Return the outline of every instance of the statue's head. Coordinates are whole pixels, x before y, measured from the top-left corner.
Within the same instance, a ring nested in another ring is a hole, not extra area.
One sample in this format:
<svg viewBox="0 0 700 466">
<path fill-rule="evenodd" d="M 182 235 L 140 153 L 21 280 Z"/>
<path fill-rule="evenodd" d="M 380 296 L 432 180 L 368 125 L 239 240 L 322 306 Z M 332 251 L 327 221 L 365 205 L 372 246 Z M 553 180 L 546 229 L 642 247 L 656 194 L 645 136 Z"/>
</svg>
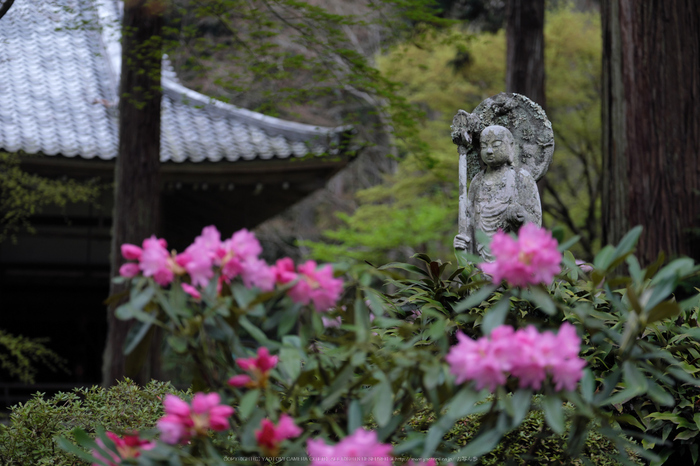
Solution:
<svg viewBox="0 0 700 466">
<path fill-rule="evenodd" d="M 485 128 L 480 135 L 480 155 L 485 164 L 491 167 L 497 167 L 505 164 L 512 165 L 515 152 L 515 147 L 513 135 L 507 128 L 497 125 L 493 125 Z"/>
</svg>

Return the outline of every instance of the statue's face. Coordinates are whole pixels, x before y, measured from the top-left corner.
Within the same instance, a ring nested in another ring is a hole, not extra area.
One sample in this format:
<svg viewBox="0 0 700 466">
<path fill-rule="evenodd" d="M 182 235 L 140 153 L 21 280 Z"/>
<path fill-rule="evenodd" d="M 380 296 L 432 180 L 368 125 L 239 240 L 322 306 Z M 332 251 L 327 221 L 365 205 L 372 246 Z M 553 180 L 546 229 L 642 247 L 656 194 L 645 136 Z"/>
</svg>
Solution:
<svg viewBox="0 0 700 466">
<path fill-rule="evenodd" d="M 490 167 L 496 167 L 508 163 L 512 163 L 513 151 L 513 136 L 507 128 L 500 126 L 490 126 L 482 131 L 480 138 L 481 147 L 480 148 L 480 155 L 485 164 Z"/>
</svg>

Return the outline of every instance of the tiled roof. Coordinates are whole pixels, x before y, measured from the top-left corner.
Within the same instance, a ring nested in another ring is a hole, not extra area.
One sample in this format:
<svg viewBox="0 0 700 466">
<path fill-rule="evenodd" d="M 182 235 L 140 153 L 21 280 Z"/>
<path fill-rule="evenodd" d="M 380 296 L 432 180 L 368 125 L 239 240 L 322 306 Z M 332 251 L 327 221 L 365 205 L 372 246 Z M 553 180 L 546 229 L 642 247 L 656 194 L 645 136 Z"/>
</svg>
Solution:
<svg viewBox="0 0 700 466">
<path fill-rule="evenodd" d="M 118 3 L 113 0 L 17 0 L 0 22 L 0 149 L 11 152 L 39 153 L 69 157 L 114 159 L 118 149 L 118 88 L 121 57 L 118 22 Z M 181 86 L 166 60 L 162 79 L 163 95 L 162 110 L 161 161 L 221 161 L 300 157 L 311 154 L 336 153 L 344 127 L 326 128 L 285 121 L 220 102 Z"/>
</svg>

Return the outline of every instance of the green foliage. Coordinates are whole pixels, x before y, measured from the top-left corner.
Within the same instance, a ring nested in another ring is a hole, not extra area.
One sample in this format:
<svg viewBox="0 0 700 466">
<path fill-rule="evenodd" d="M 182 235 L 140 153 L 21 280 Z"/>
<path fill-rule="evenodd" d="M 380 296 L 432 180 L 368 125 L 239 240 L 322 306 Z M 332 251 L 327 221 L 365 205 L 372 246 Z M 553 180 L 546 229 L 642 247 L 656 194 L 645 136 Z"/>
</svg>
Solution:
<svg viewBox="0 0 700 466">
<path fill-rule="evenodd" d="M 396 249 L 409 256 L 416 250 L 438 255 L 450 254 L 452 241 L 457 229 L 457 151 L 449 136 L 450 122 L 458 107 L 470 111 L 486 98 L 504 90 L 506 45 L 504 31 L 466 36 L 459 28 L 424 36 L 421 41 L 397 46 L 388 54 L 377 59 L 379 68 L 388 79 L 401 83 L 401 95 L 425 111 L 430 120 L 416 129 L 416 135 L 430 148 L 429 153 L 408 153 L 400 163 L 396 174 L 387 178 L 385 183 L 357 194 L 361 205 L 352 216 L 341 217 L 344 226 L 326 234 L 330 244 L 306 243 L 315 258 L 337 261 L 339 257 L 361 258 L 373 262 L 387 261 Z M 571 5 L 547 12 L 545 28 L 545 61 L 547 81 L 547 113 L 554 126 L 556 148 L 543 199 L 544 222 L 551 227 L 559 225 L 582 238 L 574 250 L 576 256 L 588 259 L 599 243 L 600 125 L 600 25 L 597 15 L 573 11 Z M 410 222 L 413 211 L 415 223 Z"/>
<path fill-rule="evenodd" d="M 68 393 L 60 393 L 47 400 L 39 393 L 26 403 L 17 405 L 12 408 L 9 426 L 0 425 L 0 464 L 9 466 L 42 465 L 62 466 L 91 464 L 79 460 L 74 456 L 57 447 L 55 437 L 68 435 L 76 426 L 93 433 L 99 425 L 115 432 L 127 432 L 155 427 L 156 422 L 163 414 L 162 400 L 167 393 L 174 393 L 181 397 L 185 394 L 176 390 L 169 384 L 154 381 L 142 388 L 127 379 L 108 389 L 97 387 L 86 389 L 80 388 Z"/>
<path fill-rule="evenodd" d="M 397 92 L 397 85 L 377 71 L 372 62 L 371 54 L 362 47 L 376 48 L 385 46 L 392 40 L 420 35 L 425 25 L 441 27 L 453 22 L 439 17 L 434 0 L 400 0 L 356 1 L 345 5 L 303 2 L 296 0 L 217 0 L 202 2 L 174 0 L 167 16 L 165 49 L 184 78 L 195 82 L 204 73 L 212 80 L 216 97 L 271 115 L 292 115 L 302 107 L 306 113 L 330 107 L 343 108 L 341 117 L 351 124 L 382 132 L 390 125 L 396 136 L 411 144 L 413 131 L 420 113 Z M 382 38 L 382 44 L 359 41 L 358 36 L 374 35 Z"/>
<path fill-rule="evenodd" d="M 71 179 L 65 180 L 58 180 L 28 173 L 20 167 L 20 157 L 16 154 L 11 154 L 0 152 L 0 242 L 15 238 L 17 233 L 24 229 L 33 232 L 30 222 L 30 217 L 39 212 L 43 206 L 50 205 L 64 206 L 68 203 L 75 202 L 93 202 L 98 194 L 99 188 L 94 181 L 81 183 Z"/>
<path fill-rule="evenodd" d="M 220 392 L 225 403 L 237 408 L 231 419 L 231 436 L 196 437 L 178 450 L 162 443 L 154 450 L 143 452 L 140 462 L 153 465 L 166 458 L 173 464 L 226 464 L 215 451 L 216 447 L 241 457 L 259 457 L 270 453 L 254 439 L 262 419 L 278 419 L 285 412 L 303 429 L 299 437 L 284 443 L 274 457 L 306 457 L 305 442 L 311 438 L 337 441 L 364 425 L 373 429 L 381 442 L 391 443 L 396 457 L 480 458 L 482 462 L 505 460 L 554 461 L 568 465 L 587 458 L 597 464 L 629 464 L 640 459 L 660 465 L 671 451 L 684 449 L 697 458 L 693 440 L 699 431 L 695 408 L 700 389 L 700 334 L 697 330 L 700 294 L 678 304 L 673 295 L 674 289 L 700 271 L 691 259 L 678 259 L 662 267 L 663 259 L 643 270 L 632 253 L 642 230 L 637 226 L 615 246 L 607 246 L 598 253 L 588 274 L 578 267 L 570 251 L 564 251 L 563 268 L 554 283 L 520 288 L 491 283 L 471 262 L 457 268 L 419 253 L 414 258 L 419 265 L 395 262 L 379 267 L 354 266 L 344 271 L 350 277 L 343 304 L 323 315 L 292 302 L 286 292 L 294 281 L 264 294 L 235 280 L 218 291 L 216 274 L 199 298 L 192 299 L 181 287 L 181 275 L 165 290 L 148 277 L 133 278 L 129 302 L 116 309 L 119 319 L 135 318 L 141 323 L 131 331 L 124 348 L 127 354 L 144 342 L 152 325 L 164 328 L 170 349 L 193 362 L 194 389 Z M 541 389 L 521 388 L 517 379 L 510 377 L 492 393 L 476 389 L 473 383 L 455 384 L 445 357 L 455 343 L 457 330 L 475 339 L 504 323 L 520 328 L 534 324 L 540 331 L 557 329 L 565 321 L 574 326 L 582 341 L 579 355 L 587 361 L 583 377 L 573 391 L 557 390 L 552 379 L 544 380 Z M 226 385 L 229 376 L 242 372 L 235 360 L 250 356 L 263 345 L 280 359 L 270 374 L 251 373 L 255 384 L 236 388 Z M 384 278 L 392 292 L 382 293 L 368 286 L 375 278 Z M 323 318 L 342 318 L 340 327 L 326 327 Z M 629 266 L 630 276 L 614 276 L 623 262 Z M 93 441 L 79 432 L 83 447 Z"/>
<path fill-rule="evenodd" d="M 567 460 L 565 448 L 567 439 L 565 435 L 553 433 L 547 426 L 543 412 L 539 410 L 530 410 L 519 426 L 505 435 L 500 443 L 492 451 L 480 457 L 479 464 L 486 466 L 498 466 L 506 464 L 560 464 Z M 596 428 L 591 428 L 582 451 L 582 458 L 570 460 L 567 464 L 576 465 L 584 464 L 583 457 L 596 465 L 612 466 L 622 464 L 612 458 L 619 453 L 614 443 L 601 434 Z M 478 435 L 480 426 L 480 415 L 471 415 L 456 422 L 453 428 L 446 433 L 446 439 L 454 440 L 460 445 L 466 445 Z M 436 418 L 428 409 L 419 413 L 411 421 L 411 425 L 418 430 L 427 431 Z M 574 405 L 566 404 L 564 410 L 568 417 L 574 412 Z M 644 464 L 635 454 L 630 454 L 631 464 Z M 543 397 L 536 394 L 533 398 L 533 405 L 537 407 Z M 566 431 L 570 431 L 570 422 L 567 420 Z M 493 401 L 491 396 L 486 402 Z"/>
<path fill-rule="evenodd" d="M 19 379 L 21 381 L 29 384 L 34 383 L 34 378 L 37 372 L 36 364 L 45 365 L 52 370 L 61 369 L 65 370 L 64 365 L 65 361 L 58 355 L 45 346 L 47 339 L 32 339 L 21 336 L 15 336 L 0 329 L 0 368 L 9 373 L 10 377 Z"/>
</svg>

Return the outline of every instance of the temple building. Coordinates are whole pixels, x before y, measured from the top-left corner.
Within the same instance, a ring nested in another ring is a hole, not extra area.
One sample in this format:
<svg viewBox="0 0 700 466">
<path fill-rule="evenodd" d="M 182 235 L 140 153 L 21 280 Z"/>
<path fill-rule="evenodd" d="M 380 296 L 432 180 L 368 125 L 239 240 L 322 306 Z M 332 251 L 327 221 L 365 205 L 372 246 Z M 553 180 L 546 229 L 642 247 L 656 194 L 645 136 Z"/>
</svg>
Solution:
<svg viewBox="0 0 700 466">
<path fill-rule="evenodd" d="M 349 148 L 352 130 L 347 127 L 319 127 L 273 118 L 212 99 L 183 86 L 164 59 L 161 144 L 162 234 L 174 248 L 186 247 L 205 225 L 215 224 L 226 237 L 241 228 L 252 228 L 318 189 L 353 157 Z M 24 170 L 50 177 L 99 178 L 104 185 L 111 182 L 118 150 L 118 91 L 121 55 L 119 36 L 119 3 L 114 0 L 64 0 L 72 8 L 63 8 L 44 0 L 17 0 L 0 22 L 0 151 L 21 154 Z M 17 242 L 0 242 L 0 328 L 26 336 L 51 338 L 49 346 L 67 360 L 70 374 L 42 372 L 39 380 L 56 384 L 99 383 L 106 328 L 106 300 L 109 285 L 110 239 L 113 193 L 109 187 L 97 203 L 46 209 L 30 220 L 37 233 L 20 235 Z"/>
</svg>

